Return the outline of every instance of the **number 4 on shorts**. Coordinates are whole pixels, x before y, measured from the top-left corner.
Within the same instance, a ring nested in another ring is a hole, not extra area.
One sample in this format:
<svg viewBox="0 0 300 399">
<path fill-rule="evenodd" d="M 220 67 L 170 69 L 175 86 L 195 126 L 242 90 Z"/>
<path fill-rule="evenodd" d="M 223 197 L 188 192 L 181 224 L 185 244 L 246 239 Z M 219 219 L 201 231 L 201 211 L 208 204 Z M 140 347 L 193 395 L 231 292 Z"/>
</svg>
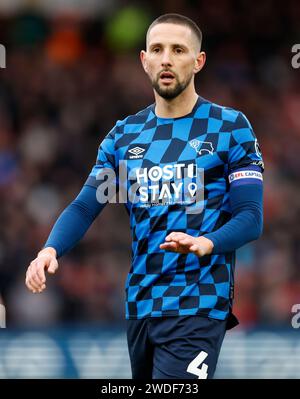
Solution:
<svg viewBox="0 0 300 399">
<path fill-rule="evenodd" d="M 188 372 L 197 376 L 198 376 L 198 379 L 207 379 L 208 374 L 207 372 L 208 368 L 207 364 L 203 363 L 206 358 L 208 355 L 205 351 L 201 351 L 197 356 L 196 358 L 192 360 L 187 369 L 187 373 Z M 201 367 L 198 366 L 202 365 L 201 366 Z"/>
</svg>

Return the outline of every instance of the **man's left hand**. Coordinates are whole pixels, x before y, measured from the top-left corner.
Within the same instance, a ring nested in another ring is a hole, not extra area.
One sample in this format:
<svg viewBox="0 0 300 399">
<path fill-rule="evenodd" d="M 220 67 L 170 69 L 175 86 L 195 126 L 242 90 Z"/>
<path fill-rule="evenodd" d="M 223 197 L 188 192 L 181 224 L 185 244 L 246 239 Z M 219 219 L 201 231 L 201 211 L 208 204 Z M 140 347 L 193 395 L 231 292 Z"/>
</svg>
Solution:
<svg viewBox="0 0 300 399">
<path fill-rule="evenodd" d="M 214 246 L 212 241 L 202 236 L 198 237 L 194 237 L 185 233 L 179 232 L 172 232 L 165 238 L 165 242 L 159 246 L 160 248 L 165 250 L 183 254 L 192 253 L 200 257 L 211 254 Z"/>
</svg>

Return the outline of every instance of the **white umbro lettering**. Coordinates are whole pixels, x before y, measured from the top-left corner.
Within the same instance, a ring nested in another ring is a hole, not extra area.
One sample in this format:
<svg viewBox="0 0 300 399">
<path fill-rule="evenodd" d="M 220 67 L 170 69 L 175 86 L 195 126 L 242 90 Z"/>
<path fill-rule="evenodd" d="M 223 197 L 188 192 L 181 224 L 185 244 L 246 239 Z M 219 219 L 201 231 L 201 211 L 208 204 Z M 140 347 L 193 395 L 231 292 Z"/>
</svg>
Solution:
<svg viewBox="0 0 300 399">
<path fill-rule="evenodd" d="M 129 159 L 139 159 L 143 158 L 145 150 L 144 148 L 137 146 L 128 150 L 128 153 L 132 155 L 129 155 Z"/>
</svg>

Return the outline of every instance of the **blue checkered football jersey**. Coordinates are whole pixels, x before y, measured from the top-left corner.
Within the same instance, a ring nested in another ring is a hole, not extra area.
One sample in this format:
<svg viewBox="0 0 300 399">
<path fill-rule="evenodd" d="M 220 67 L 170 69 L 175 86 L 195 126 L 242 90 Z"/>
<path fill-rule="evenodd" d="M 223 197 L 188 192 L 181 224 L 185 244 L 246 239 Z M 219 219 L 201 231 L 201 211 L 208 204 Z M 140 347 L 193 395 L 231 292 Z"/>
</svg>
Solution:
<svg viewBox="0 0 300 399">
<path fill-rule="evenodd" d="M 126 281 L 126 319 L 136 319 L 151 317 L 193 315 L 201 315 L 224 320 L 231 309 L 233 293 L 235 253 L 223 253 L 204 256 L 200 258 L 193 254 L 181 254 L 161 250 L 159 246 L 170 232 L 183 232 L 193 236 L 205 235 L 218 229 L 232 217 L 229 199 L 230 176 L 237 171 L 249 170 L 253 164 L 253 172 L 264 168 L 258 143 L 251 126 L 243 113 L 208 101 L 199 96 L 191 113 L 183 117 L 171 119 L 156 117 L 154 104 L 136 114 L 116 123 L 100 145 L 96 162 L 85 184 L 97 187 L 97 198 L 102 201 L 106 194 L 113 202 L 113 193 L 109 194 L 108 181 L 116 183 L 118 195 L 122 198 L 130 217 L 132 240 L 132 265 Z"/>
</svg>

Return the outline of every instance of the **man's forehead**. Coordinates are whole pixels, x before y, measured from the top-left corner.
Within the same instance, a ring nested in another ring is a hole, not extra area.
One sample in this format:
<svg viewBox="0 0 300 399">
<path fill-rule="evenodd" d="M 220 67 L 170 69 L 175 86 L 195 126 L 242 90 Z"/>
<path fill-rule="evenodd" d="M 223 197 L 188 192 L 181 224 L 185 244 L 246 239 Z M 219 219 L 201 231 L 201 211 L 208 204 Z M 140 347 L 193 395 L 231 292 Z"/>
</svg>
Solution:
<svg viewBox="0 0 300 399">
<path fill-rule="evenodd" d="M 177 45 L 181 43 L 188 46 L 192 45 L 194 40 L 192 32 L 190 28 L 186 26 L 169 23 L 162 23 L 156 25 L 152 27 L 147 36 L 147 46 L 149 46 L 153 43 L 170 44 L 176 43 Z"/>
</svg>

